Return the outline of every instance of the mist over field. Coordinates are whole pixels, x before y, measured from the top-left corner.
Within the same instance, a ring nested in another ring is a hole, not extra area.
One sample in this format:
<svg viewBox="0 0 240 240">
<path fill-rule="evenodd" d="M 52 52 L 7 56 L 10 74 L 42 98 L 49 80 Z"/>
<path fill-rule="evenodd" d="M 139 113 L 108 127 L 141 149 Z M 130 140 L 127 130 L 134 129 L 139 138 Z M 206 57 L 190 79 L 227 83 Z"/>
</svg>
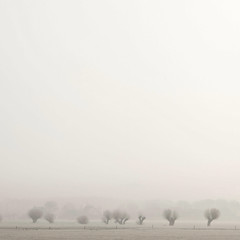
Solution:
<svg viewBox="0 0 240 240">
<path fill-rule="evenodd" d="M 236 222 L 240 221 L 240 203 L 236 201 L 228 201 L 219 199 L 217 200 L 211 200 L 209 199 L 191 202 L 185 201 L 173 201 L 157 199 L 145 201 L 122 200 L 116 199 L 97 198 L 83 197 L 84 198 L 58 199 L 58 201 L 42 199 L 11 199 L 7 201 L 0 201 L 0 211 L 2 216 L 4 216 L 4 221 L 20 221 L 31 222 L 31 221 L 28 215 L 29 210 L 33 207 L 37 207 L 41 208 L 46 212 L 53 212 L 56 217 L 56 223 L 58 222 L 67 221 L 74 222 L 79 215 L 87 215 L 91 221 L 101 223 L 104 210 L 114 211 L 114 210 L 118 209 L 128 212 L 131 222 L 135 222 L 140 214 L 144 214 L 147 218 L 146 222 L 156 221 L 164 221 L 163 212 L 166 209 L 175 209 L 179 215 L 179 223 L 189 221 L 193 223 L 196 222 L 205 222 L 204 213 L 205 210 L 213 207 L 221 210 L 221 216 L 218 222 L 224 222 L 228 221 L 232 222 Z M 39 220 L 44 222 L 44 218 Z M 111 224 L 113 224 L 114 220 L 111 220 Z"/>
<path fill-rule="evenodd" d="M 238 184 L 240 180 L 240 94 L 240 44 L 240 2 L 236 0 L 185 0 L 181 1 L 173 0 L 124 0 L 120 1 L 68 0 L 0 0 L 0 222 L 17 222 L 32 221 L 37 224 L 45 219 L 47 223 L 62 221 L 73 221 L 80 226 L 96 221 L 104 225 L 102 218 L 105 210 L 117 224 L 143 225 L 141 220 L 147 222 L 149 229 L 153 229 L 152 221 L 166 221 L 161 226 L 177 222 L 191 221 L 191 226 L 198 220 L 220 227 L 219 222 L 235 222 L 231 226 L 235 231 L 240 220 L 240 193 Z M 0 239 L 16 239 L 9 237 L 11 233 L 0 232 Z"/>
</svg>

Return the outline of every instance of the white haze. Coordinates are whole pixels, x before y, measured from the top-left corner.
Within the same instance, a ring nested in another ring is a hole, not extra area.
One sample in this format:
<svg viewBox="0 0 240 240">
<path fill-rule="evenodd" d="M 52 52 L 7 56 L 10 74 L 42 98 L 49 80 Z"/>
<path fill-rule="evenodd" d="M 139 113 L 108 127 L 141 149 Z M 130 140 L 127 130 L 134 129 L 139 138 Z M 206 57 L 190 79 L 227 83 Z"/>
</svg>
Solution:
<svg viewBox="0 0 240 240">
<path fill-rule="evenodd" d="M 139 1 L 64 1 L 60 0 L 22 1 L 0 0 L 0 167 L 0 198 L 42 198 L 91 196 L 136 199 L 182 199 L 193 200 L 205 198 L 223 198 L 240 200 L 240 195 L 237 184 L 240 180 L 240 70 L 240 2 L 228 0 L 180 1 Z"/>
</svg>

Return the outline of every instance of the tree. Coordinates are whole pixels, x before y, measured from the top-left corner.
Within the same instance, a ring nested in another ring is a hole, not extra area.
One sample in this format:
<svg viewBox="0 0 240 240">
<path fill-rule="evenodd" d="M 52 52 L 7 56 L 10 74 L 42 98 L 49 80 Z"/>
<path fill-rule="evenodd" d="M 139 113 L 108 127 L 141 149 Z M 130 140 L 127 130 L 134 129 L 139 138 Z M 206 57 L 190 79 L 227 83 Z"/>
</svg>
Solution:
<svg viewBox="0 0 240 240">
<path fill-rule="evenodd" d="M 88 224 L 89 221 L 87 216 L 81 216 L 77 218 L 78 223 L 81 224 Z"/>
<path fill-rule="evenodd" d="M 0 215 L 0 222 L 2 222 L 2 215 Z"/>
<path fill-rule="evenodd" d="M 48 221 L 50 223 L 54 223 L 55 219 L 55 215 L 54 214 L 49 212 L 50 213 L 46 213 L 44 217 L 44 219 Z"/>
<path fill-rule="evenodd" d="M 138 218 L 137 224 L 142 225 L 144 220 L 146 219 L 146 217 L 142 215 L 139 215 Z"/>
<path fill-rule="evenodd" d="M 118 223 L 122 225 L 126 223 L 129 219 L 130 218 L 128 214 L 126 212 L 118 211 L 120 210 L 115 210 L 112 215 L 115 221 L 115 223 Z"/>
<path fill-rule="evenodd" d="M 210 209 L 207 209 L 204 213 L 205 218 L 208 220 L 207 225 L 208 226 L 210 226 L 212 221 L 218 218 L 219 218 L 220 214 L 220 211 L 218 209 L 214 208 Z"/>
<path fill-rule="evenodd" d="M 103 213 L 102 221 L 107 224 L 108 224 L 112 217 L 112 213 L 108 210 L 105 210 Z"/>
<path fill-rule="evenodd" d="M 39 218 L 40 220 L 41 216 L 42 218 L 43 212 L 41 208 L 33 207 L 35 208 L 30 209 L 28 213 L 28 216 L 32 219 L 33 223 L 36 223 Z"/>
<path fill-rule="evenodd" d="M 165 211 L 164 209 L 163 215 L 166 220 L 168 220 L 169 224 L 169 226 L 173 226 L 175 223 L 176 219 L 178 219 L 178 215 L 176 211 L 175 210 L 167 209 Z"/>
</svg>

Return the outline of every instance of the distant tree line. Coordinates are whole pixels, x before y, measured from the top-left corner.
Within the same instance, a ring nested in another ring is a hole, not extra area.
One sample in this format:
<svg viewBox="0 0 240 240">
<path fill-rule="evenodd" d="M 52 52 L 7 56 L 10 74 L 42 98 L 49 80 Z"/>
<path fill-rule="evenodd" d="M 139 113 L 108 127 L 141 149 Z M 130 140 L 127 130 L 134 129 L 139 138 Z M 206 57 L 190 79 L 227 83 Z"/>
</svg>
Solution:
<svg viewBox="0 0 240 240">
<path fill-rule="evenodd" d="M 29 218 L 31 218 L 32 222 L 35 223 L 40 219 L 43 218 L 48 222 L 51 224 L 55 222 L 56 216 L 55 212 L 58 208 L 56 203 L 54 202 L 48 202 L 43 206 L 45 207 L 34 207 L 29 210 L 28 213 Z M 126 211 L 122 211 L 122 210 L 117 209 L 112 211 L 108 210 L 103 211 L 102 216 L 102 222 L 108 225 L 111 221 L 112 222 L 116 224 L 125 225 L 130 218 L 130 216 Z M 213 221 L 219 218 L 220 217 L 220 213 L 219 209 L 215 208 L 211 208 L 204 211 L 204 216 L 207 220 L 207 226 L 209 227 Z M 163 212 L 163 216 L 168 222 L 169 226 L 174 226 L 175 222 L 179 217 L 179 215 L 177 211 L 173 209 L 165 209 Z M 89 223 L 89 219 L 87 215 L 79 215 L 76 219 L 79 224 L 83 224 L 85 225 Z M 145 220 L 146 220 L 146 216 L 143 213 L 139 214 L 136 223 L 139 225 L 143 225 Z M 2 221 L 2 217 L 0 214 L 0 222 Z"/>
</svg>

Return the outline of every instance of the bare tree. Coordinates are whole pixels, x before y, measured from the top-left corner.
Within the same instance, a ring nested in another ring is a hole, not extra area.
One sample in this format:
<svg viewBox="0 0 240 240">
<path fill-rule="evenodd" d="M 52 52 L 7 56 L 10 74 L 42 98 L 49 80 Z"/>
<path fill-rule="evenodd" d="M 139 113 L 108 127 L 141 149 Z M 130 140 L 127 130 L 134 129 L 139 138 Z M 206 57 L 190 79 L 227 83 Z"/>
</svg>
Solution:
<svg viewBox="0 0 240 240">
<path fill-rule="evenodd" d="M 125 212 L 124 212 L 121 214 L 121 218 L 120 219 L 122 224 L 124 224 L 129 220 L 130 216 Z"/>
<path fill-rule="evenodd" d="M 0 215 L 0 222 L 2 222 L 2 215 Z"/>
<path fill-rule="evenodd" d="M 114 210 L 112 216 L 115 221 L 115 223 L 119 223 L 119 221 L 121 214 L 119 210 L 115 210 L 115 212 Z"/>
<path fill-rule="evenodd" d="M 89 221 L 87 216 L 81 216 L 77 218 L 78 223 L 81 224 L 88 224 Z"/>
<path fill-rule="evenodd" d="M 41 208 L 33 207 L 35 208 L 30 209 L 28 213 L 28 216 L 32 219 L 33 223 L 36 223 L 39 218 L 40 220 L 41 216 L 42 218 L 43 212 Z"/>
<path fill-rule="evenodd" d="M 105 210 L 103 213 L 102 221 L 107 224 L 108 224 L 112 217 L 112 213 L 108 210 Z"/>
<path fill-rule="evenodd" d="M 176 211 L 175 210 L 167 209 L 165 211 L 164 209 L 163 215 L 166 220 L 168 220 L 169 224 L 169 226 L 173 226 L 175 223 L 176 219 L 178 219 L 178 215 Z"/>
<path fill-rule="evenodd" d="M 137 224 L 142 225 L 144 220 L 146 219 L 146 217 L 140 214 L 138 217 L 138 219 Z"/>
<path fill-rule="evenodd" d="M 55 219 L 55 214 L 48 212 L 50 213 L 46 213 L 44 217 L 44 219 L 48 221 L 50 223 L 54 223 Z"/>
<path fill-rule="evenodd" d="M 204 213 L 205 218 L 208 220 L 207 225 L 208 226 L 210 226 L 212 221 L 218 218 L 219 218 L 220 214 L 220 211 L 218 209 L 214 208 L 210 209 L 207 209 Z"/>
<path fill-rule="evenodd" d="M 120 210 L 116 210 L 112 213 L 114 214 L 112 215 L 115 221 L 115 223 L 118 223 L 122 225 L 126 223 L 129 219 L 130 218 L 128 214 L 126 212 L 118 211 Z"/>
</svg>

